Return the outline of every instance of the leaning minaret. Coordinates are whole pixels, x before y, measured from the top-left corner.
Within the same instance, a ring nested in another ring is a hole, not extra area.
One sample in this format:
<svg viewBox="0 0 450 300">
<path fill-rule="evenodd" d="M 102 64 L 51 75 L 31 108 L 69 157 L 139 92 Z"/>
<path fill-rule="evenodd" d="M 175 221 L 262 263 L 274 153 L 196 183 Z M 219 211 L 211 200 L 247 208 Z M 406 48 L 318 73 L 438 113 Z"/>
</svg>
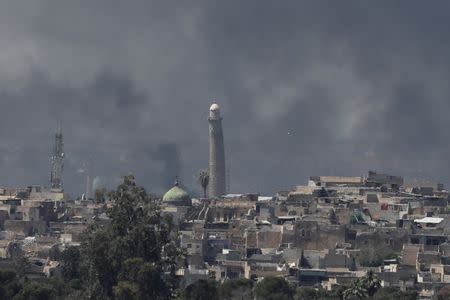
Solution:
<svg viewBox="0 0 450 300">
<path fill-rule="evenodd" d="M 209 173 L 210 177 L 209 184 L 209 197 L 217 197 L 225 194 L 225 163 L 224 146 L 222 126 L 222 119 L 220 115 L 220 108 L 218 104 L 214 103 L 210 107 L 208 120 L 209 122 Z"/>
</svg>

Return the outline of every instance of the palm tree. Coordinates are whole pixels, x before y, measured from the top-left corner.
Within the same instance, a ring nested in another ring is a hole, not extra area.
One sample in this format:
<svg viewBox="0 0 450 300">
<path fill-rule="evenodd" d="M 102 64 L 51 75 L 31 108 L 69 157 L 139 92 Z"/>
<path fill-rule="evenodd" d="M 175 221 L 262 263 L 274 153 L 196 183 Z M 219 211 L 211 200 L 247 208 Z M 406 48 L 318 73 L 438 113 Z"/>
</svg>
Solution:
<svg viewBox="0 0 450 300">
<path fill-rule="evenodd" d="M 349 288 L 344 291 L 343 296 L 344 300 L 365 299 L 373 296 L 381 286 L 381 282 L 378 278 L 373 272 L 372 270 L 369 270 L 365 276 L 353 281 Z"/>
<path fill-rule="evenodd" d="M 204 198 L 206 198 L 206 193 L 207 187 L 209 183 L 209 175 L 208 171 L 204 170 L 201 170 L 198 176 L 198 182 L 201 186 L 203 190 L 204 194 Z"/>
<path fill-rule="evenodd" d="M 370 297 L 372 297 L 381 286 L 381 282 L 371 269 L 369 270 L 364 277 L 361 278 L 361 282 L 363 286 L 367 292 Z"/>
<path fill-rule="evenodd" d="M 346 300 L 357 300 L 366 299 L 368 296 L 367 290 L 364 287 L 361 280 L 358 279 L 353 281 L 351 285 L 343 292 L 343 299 Z"/>
</svg>

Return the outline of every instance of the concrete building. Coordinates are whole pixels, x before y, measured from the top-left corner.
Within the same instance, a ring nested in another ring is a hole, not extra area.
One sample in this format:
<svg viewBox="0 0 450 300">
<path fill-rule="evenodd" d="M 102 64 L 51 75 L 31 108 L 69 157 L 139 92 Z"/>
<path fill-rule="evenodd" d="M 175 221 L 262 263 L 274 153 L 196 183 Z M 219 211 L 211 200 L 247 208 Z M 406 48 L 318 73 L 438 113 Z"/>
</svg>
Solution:
<svg viewBox="0 0 450 300">
<path fill-rule="evenodd" d="M 369 171 L 368 176 L 366 180 L 366 185 L 369 186 L 381 187 L 383 186 L 392 189 L 396 190 L 400 187 L 403 186 L 404 182 L 403 178 L 399 176 L 395 176 L 387 174 L 379 174 L 373 171 Z"/>
<path fill-rule="evenodd" d="M 363 177 L 357 177 L 337 176 L 310 176 L 310 179 L 308 183 L 309 186 L 325 187 L 336 186 L 356 186 L 360 187 L 364 184 L 364 180 Z"/>
<path fill-rule="evenodd" d="M 209 197 L 217 197 L 226 194 L 225 173 L 225 161 L 224 146 L 222 126 L 222 118 L 220 115 L 220 108 L 217 103 L 213 103 L 210 108 L 208 120 L 209 122 L 209 173 L 210 177 L 209 186 Z"/>
</svg>

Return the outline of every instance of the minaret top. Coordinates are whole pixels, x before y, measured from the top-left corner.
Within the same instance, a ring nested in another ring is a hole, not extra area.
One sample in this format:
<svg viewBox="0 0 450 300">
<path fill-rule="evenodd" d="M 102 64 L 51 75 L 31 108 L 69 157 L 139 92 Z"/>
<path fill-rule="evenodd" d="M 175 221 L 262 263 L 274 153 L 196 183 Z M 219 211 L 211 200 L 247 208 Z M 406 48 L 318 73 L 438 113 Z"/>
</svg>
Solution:
<svg viewBox="0 0 450 300">
<path fill-rule="evenodd" d="M 211 111 L 218 111 L 220 110 L 220 106 L 216 103 L 215 102 L 211 105 L 210 110 Z"/>
<path fill-rule="evenodd" d="M 209 119 L 212 120 L 221 120 L 220 113 L 220 107 L 216 102 L 212 102 L 214 103 L 210 106 L 209 113 Z"/>
</svg>

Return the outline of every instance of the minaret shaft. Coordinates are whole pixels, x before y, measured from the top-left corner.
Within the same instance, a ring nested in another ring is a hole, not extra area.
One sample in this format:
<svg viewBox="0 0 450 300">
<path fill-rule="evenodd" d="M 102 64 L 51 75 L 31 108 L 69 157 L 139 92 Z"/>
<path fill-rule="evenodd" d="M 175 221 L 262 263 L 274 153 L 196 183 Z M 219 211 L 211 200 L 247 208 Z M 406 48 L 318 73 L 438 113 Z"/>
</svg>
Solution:
<svg viewBox="0 0 450 300">
<path fill-rule="evenodd" d="M 220 116 L 219 106 L 217 104 L 213 104 L 210 109 L 209 119 L 208 117 L 209 125 L 209 172 L 210 178 L 208 187 L 209 189 L 209 197 L 218 197 L 226 193 L 226 187 L 225 162 L 224 143 L 222 125 L 222 119 Z"/>
</svg>

